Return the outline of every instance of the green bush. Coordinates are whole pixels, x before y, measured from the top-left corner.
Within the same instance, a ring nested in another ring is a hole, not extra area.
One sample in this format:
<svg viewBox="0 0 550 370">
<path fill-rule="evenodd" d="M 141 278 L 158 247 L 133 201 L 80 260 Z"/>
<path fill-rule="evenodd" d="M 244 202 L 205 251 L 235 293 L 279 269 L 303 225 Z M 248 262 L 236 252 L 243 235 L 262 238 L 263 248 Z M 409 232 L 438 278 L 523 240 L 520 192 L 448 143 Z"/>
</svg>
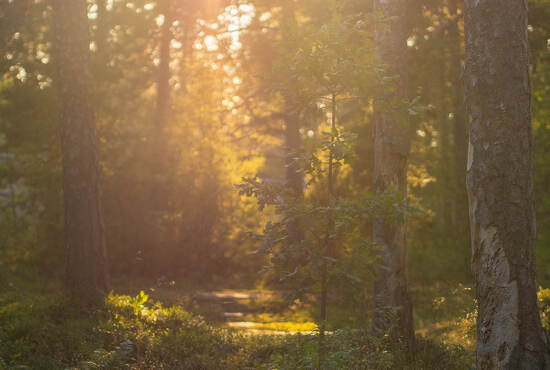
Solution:
<svg viewBox="0 0 550 370">
<path fill-rule="evenodd" d="M 542 324 L 546 331 L 550 331 L 550 289 L 546 288 L 539 287 L 538 294 L 538 301 L 539 305 Z"/>
</svg>

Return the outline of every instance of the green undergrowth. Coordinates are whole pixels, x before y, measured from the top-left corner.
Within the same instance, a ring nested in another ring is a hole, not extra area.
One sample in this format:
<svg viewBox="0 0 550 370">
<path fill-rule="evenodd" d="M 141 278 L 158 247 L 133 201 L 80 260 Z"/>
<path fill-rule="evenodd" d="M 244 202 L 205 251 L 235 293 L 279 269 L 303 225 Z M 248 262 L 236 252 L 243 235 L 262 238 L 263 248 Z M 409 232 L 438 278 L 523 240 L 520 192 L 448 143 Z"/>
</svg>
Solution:
<svg viewBox="0 0 550 370">
<path fill-rule="evenodd" d="M 317 364 L 317 336 L 313 334 L 279 335 L 249 335 L 242 331 L 224 329 L 210 325 L 199 316 L 184 310 L 181 306 L 165 306 L 153 301 L 143 292 L 133 296 L 110 294 L 100 308 L 72 306 L 59 295 L 35 292 L 31 295 L 25 295 L 12 290 L 0 295 L 0 369 L 314 369 Z M 417 354 L 414 361 L 408 357 L 399 343 L 391 343 L 388 338 L 375 338 L 360 330 L 336 330 L 325 338 L 323 369 L 468 369 L 470 358 L 461 347 L 451 347 L 419 338 L 417 345 Z"/>
<path fill-rule="evenodd" d="M 437 282 L 430 285 L 414 285 L 411 290 L 413 301 L 416 333 L 429 339 L 449 345 L 461 345 L 473 354 L 475 347 L 475 327 L 476 305 L 472 286 L 459 283 L 447 283 Z"/>
</svg>

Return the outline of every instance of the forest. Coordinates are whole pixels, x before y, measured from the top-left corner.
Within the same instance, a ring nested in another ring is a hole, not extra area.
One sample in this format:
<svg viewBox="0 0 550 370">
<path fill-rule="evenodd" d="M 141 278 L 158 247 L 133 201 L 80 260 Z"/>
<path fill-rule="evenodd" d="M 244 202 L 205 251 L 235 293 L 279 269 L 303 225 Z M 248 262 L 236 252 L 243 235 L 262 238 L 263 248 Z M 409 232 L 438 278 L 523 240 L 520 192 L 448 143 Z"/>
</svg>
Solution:
<svg viewBox="0 0 550 370">
<path fill-rule="evenodd" d="M 0 369 L 550 369 L 550 0 L 501 1 L 489 0 L 0 0 Z"/>
</svg>

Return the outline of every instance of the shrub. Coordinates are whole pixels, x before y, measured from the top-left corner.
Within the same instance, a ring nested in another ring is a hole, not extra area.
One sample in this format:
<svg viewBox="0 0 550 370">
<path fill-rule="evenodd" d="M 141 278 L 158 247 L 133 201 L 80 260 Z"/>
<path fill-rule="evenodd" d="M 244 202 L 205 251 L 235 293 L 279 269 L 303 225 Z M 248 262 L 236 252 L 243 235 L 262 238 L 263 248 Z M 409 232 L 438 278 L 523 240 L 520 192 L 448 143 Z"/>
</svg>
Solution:
<svg viewBox="0 0 550 370">
<path fill-rule="evenodd" d="M 73 308 L 58 295 L 36 295 L 31 298 L 18 295 L 0 295 L 0 369 L 194 369 L 315 369 L 318 356 L 316 335 L 254 336 L 242 332 L 212 327 L 199 316 L 185 311 L 179 306 L 164 307 L 159 303 L 151 303 L 147 295 L 142 292 L 134 297 L 110 294 L 101 308 Z M 471 356 L 461 347 L 451 348 L 422 339 L 418 339 L 416 359 L 412 362 L 399 343 L 392 343 L 389 336 L 381 339 L 371 336 L 365 330 L 337 330 L 325 336 L 323 369 L 385 369 L 400 368 L 467 369 L 471 363 Z"/>
</svg>

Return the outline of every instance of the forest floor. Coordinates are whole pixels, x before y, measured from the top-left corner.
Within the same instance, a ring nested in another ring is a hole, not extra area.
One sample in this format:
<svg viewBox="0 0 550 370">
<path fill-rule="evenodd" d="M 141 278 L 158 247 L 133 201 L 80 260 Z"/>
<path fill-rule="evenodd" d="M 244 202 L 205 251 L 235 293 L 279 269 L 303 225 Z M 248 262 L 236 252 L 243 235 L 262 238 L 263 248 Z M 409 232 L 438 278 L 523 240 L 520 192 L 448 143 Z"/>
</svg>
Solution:
<svg viewBox="0 0 550 370">
<path fill-rule="evenodd" d="M 9 283 L 0 290 L 0 370 L 17 368 L 36 369 L 68 368 L 77 369 L 118 368 L 141 369 L 145 368 L 190 369 L 305 369 L 314 368 L 319 358 L 318 341 L 314 319 L 317 315 L 314 295 L 309 303 L 296 300 L 290 303 L 277 292 L 264 289 L 222 289 L 216 285 L 201 289 L 185 281 L 149 281 L 128 279 L 114 282 L 114 291 L 101 306 L 75 306 L 64 299 L 57 282 L 30 283 L 10 278 Z M 465 285 L 448 283 L 412 286 L 417 334 L 417 349 L 413 365 L 401 342 L 373 337 L 350 322 L 350 307 L 334 301 L 328 308 L 330 335 L 326 336 L 323 354 L 326 369 L 359 368 L 391 369 L 398 368 L 425 369 L 473 369 L 474 321 L 472 291 Z"/>
<path fill-rule="evenodd" d="M 300 333 L 311 334 L 316 330 L 315 311 L 311 304 L 296 300 L 290 305 L 276 292 L 264 289 L 224 289 L 220 287 L 216 289 L 195 291 L 192 287 L 173 282 L 165 282 L 125 284 L 117 289 L 117 293 L 135 295 L 142 289 L 154 299 L 168 305 L 178 305 L 190 312 L 200 314 L 206 321 L 219 327 L 239 329 L 250 335 L 279 335 Z M 457 282 L 440 283 L 429 285 L 413 284 L 411 291 L 413 298 L 416 334 L 452 346 L 460 345 L 473 354 L 475 342 L 475 305 L 471 286 Z M 331 318 L 331 311 L 329 306 L 329 321 L 344 322 L 342 310 L 334 307 Z"/>
</svg>

